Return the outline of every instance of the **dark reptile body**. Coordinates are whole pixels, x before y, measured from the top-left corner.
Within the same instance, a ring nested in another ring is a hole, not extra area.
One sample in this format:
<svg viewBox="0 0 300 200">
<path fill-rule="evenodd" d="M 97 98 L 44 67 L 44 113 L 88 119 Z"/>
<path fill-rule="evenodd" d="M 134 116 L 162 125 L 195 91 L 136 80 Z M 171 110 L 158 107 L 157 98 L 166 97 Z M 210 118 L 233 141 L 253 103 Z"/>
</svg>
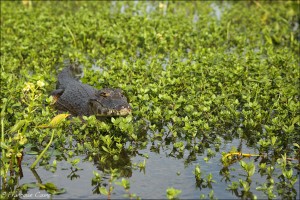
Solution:
<svg viewBox="0 0 300 200">
<path fill-rule="evenodd" d="M 70 66 L 63 69 L 58 76 L 57 89 L 51 93 L 58 99 L 55 103 L 56 108 L 61 111 L 69 111 L 72 115 L 79 116 L 88 116 L 92 115 L 111 116 L 126 115 L 131 112 L 131 108 L 127 101 L 126 97 L 123 96 L 121 89 L 113 89 L 107 88 L 100 90 L 98 90 L 89 85 L 81 83 L 75 78 L 74 71 L 74 66 Z M 116 110 L 118 111 L 122 109 L 125 110 L 122 114 L 108 114 L 108 111 Z"/>
<path fill-rule="evenodd" d="M 55 104 L 57 109 L 63 111 L 69 111 L 71 114 L 76 115 L 83 115 L 87 116 L 91 115 L 89 107 L 89 99 L 91 99 L 96 98 L 95 94 L 97 90 L 90 86 L 91 85 L 84 84 L 78 81 L 74 78 L 73 79 L 72 70 L 69 68 L 65 68 L 58 76 L 57 90 L 55 90 L 59 92 L 62 90 L 63 93 L 59 96 Z"/>
</svg>

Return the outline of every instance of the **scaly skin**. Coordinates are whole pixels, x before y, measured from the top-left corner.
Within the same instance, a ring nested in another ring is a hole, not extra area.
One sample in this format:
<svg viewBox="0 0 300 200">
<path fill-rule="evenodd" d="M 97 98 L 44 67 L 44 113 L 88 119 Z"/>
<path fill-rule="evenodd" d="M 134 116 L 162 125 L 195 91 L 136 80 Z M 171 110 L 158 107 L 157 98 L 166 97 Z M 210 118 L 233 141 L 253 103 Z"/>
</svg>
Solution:
<svg viewBox="0 0 300 200">
<path fill-rule="evenodd" d="M 131 108 L 127 101 L 126 97 L 122 94 L 122 90 L 118 89 L 106 88 L 98 90 L 89 85 L 82 83 L 75 79 L 75 65 L 70 65 L 62 70 L 58 76 L 57 89 L 50 94 L 57 98 L 57 100 L 55 103 L 56 108 L 61 111 L 69 111 L 72 115 L 77 116 L 87 116 L 94 115 L 103 117 L 116 116 L 125 116 L 131 113 Z"/>
</svg>

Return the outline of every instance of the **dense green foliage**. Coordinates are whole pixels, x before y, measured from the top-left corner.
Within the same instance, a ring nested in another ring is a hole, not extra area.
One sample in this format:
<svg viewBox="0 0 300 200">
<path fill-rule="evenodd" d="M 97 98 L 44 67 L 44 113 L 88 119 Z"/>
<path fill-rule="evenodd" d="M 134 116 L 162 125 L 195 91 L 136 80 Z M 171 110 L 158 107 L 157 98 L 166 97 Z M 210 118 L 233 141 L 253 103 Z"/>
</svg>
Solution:
<svg viewBox="0 0 300 200">
<path fill-rule="evenodd" d="M 46 146 L 53 131 L 36 127 L 48 123 L 55 115 L 49 94 L 55 88 L 57 75 L 65 59 L 77 60 L 85 66 L 82 81 L 98 88 L 113 87 L 124 90 L 133 108 L 132 116 L 104 121 L 98 121 L 93 117 L 86 118 L 84 123 L 78 118 L 64 121 L 62 126 L 55 128 L 56 136 L 52 144 L 56 157 L 55 163 L 49 164 L 51 158 L 50 154 L 45 154 L 39 165 L 55 171 L 56 161 L 67 159 L 75 168 L 79 160 L 73 159 L 73 155 L 86 155 L 86 159 L 99 165 L 102 172 L 110 175 L 109 187 L 106 189 L 98 172 L 92 182 L 100 189 L 95 192 L 110 196 L 113 189 L 112 184 L 119 177 L 129 178 L 133 168 L 145 168 L 146 163 L 132 164 L 130 158 L 137 155 L 139 150 L 151 146 L 150 150 L 161 154 L 163 146 L 170 156 L 180 159 L 187 164 L 197 160 L 197 156 L 207 154 L 208 159 L 217 155 L 221 158 L 220 146 L 223 140 L 228 141 L 238 138 L 263 156 L 259 158 L 259 163 L 246 163 L 240 160 L 240 167 L 246 171 L 247 179 L 240 177 L 239 182 L 232 182 L 229 189 L 246 197 L 255 198 L 256 191 L 249 191 L 252 173 L 260 173 L 267 181 L 256 189 L 263 191 L 267 198 L 296 198 L 297 193 L 294 187 L 299 171 L 299 124 L 299 11 L 297 2 L 276 2 L 272 3 L 254 2 L 162 2 L 97 2 L 92 1 L 44 2 L 33 1 L 31 5 L 26 5 L 21 2 L 1 2 L 1 128 L 1 163 L 2 191 L 11 192 L 22 189 L 26 191 L 27 187 L 18 186 L 18 162 L 25 146 L 27 151 L 40 153 Z M 202 177 L 200 166 L 196 166 L 194 174 L 197 187 L 213 185 L 212 176 Z M 223 157 L 221 162 L 224 166 L 221 175 L 230 180 L 229 161 Z M 179 188 L 166 188 L 167 198 L 174 198 L 181 193 Z M 137 197 L 129 192 L 130 185 L 125 178 L 119 183 L 130 197 Z M 53 186 L 48 192 L 54 194 L 62 192 Z M 212 190 L 207 197 L 211 198 L 218 197 L 217 192 Z M 279 175 L 272 174 L 275 167 L 279 171 Z M 275 184 L 273 178 L 279 178 L 280 182 Z M 39 185 L 42 190 L 48 187 Z M 216 8 L 222 13 L 216 13 Z M 236 147 L 239 152 L 241 147 Z"/>
</svg>

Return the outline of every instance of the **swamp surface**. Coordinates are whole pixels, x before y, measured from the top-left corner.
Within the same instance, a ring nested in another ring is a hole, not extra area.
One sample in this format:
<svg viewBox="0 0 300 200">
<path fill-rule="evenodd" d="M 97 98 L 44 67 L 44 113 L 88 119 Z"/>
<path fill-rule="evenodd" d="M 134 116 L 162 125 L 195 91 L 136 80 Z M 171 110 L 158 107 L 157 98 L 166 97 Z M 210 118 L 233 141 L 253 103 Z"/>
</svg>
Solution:
<svg viewBox="0 0 300 200">
<path fill-rule="evenodd" d="M 299 98 L 299 44 L 300 40 L 299 21 L 299 1 L 273 2 L 251 1 L 156 2 L 144 1 L 73 1 L 53 2 L 25 1 L 1 2 L 1 189 L 1 199 L 114 199 L 129 198 L 154 199 L 300 199 L 299 175 L 300 171 Z M 56 88 L 57 75 L 63 67 L 64 60 L 77 61 L 84 66 L 81 81 L 100 89 L 106 87 L 119 88 L 124 91 L 133 109 L 132 115 L 124 117 L 108 118 L 100 121 L 93 116 L 80 118 L 74 117 L 65 119 L 66 115 L 59 115 L 53 107 L 53 98 L 48 95 Z"/>
</svg>

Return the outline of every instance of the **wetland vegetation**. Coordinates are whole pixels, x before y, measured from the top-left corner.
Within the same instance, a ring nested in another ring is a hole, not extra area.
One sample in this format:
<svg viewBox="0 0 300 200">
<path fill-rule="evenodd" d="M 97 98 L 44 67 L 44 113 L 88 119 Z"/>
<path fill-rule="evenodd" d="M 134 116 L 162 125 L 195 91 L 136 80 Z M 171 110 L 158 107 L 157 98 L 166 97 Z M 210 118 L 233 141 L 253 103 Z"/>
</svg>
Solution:
<svg viewBox="0 0 300 200">
<path fill-rule="evenodd" d="M 1 199 L 38 198 L 136 198 L 243 199 L 299 199 L 300 140 L 299 129 L 299 1 L 281 2 L 243 1 L 163 2 L 135 1 L 65 1 L 61 2 L 21 1 L 7 2 L 1 2 L 1 164 Z M 53 98 L 48 95 L 55 89 L 57 77 L 66 59 L 80 62 L 84 67 L 84 75 L 81 81 L 100 89 L 105 87 L 120 88 L 125 92 L 133 110 L 132 115 L 99 121 L 94 116 L 66 118 L 68 115 L 59 115 L 52 106 Z"/>
</svg>

